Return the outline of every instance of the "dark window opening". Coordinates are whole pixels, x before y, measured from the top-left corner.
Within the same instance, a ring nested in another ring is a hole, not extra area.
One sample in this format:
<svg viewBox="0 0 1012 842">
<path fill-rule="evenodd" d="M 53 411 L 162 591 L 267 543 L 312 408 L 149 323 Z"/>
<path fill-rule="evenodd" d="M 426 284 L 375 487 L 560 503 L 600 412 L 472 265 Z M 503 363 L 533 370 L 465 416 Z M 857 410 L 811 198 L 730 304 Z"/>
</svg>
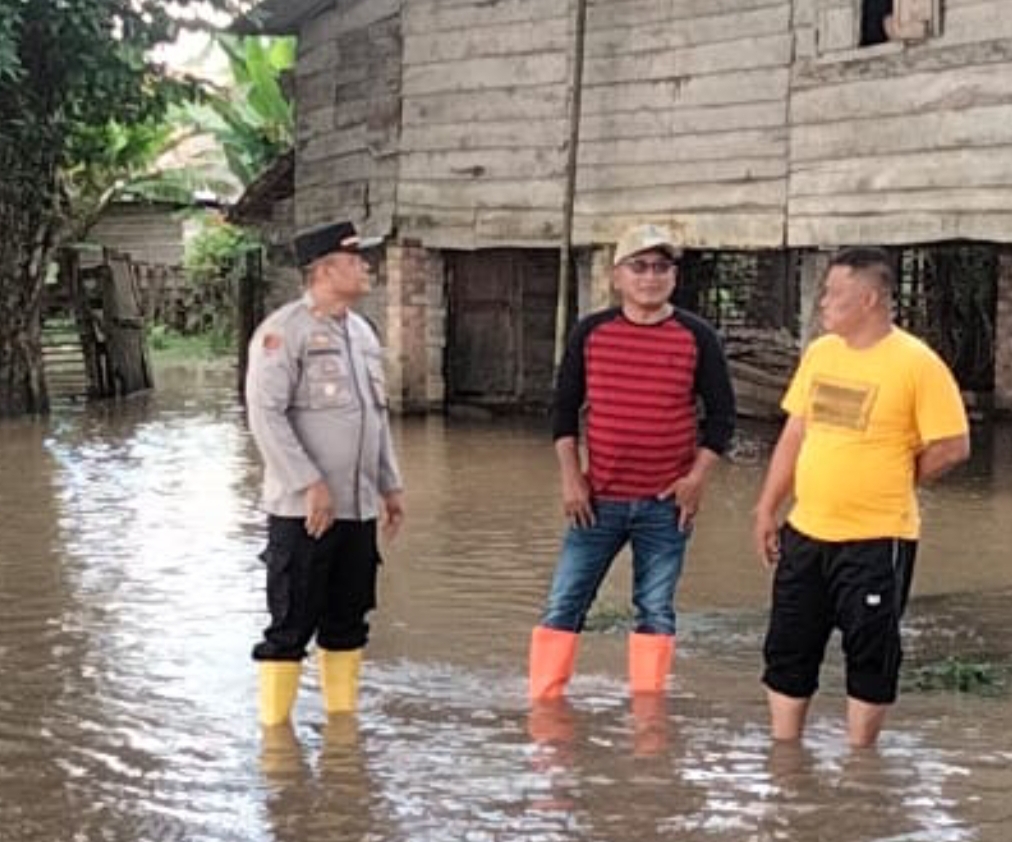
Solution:
<svg viewBox="0 0 1012 842">
<path fill-rule="evenodd" d="M 893 0 L 862 0 L 861 23 L 860 46 L 871 46 L 883 43 L 889 40 L 885 27 L 885 20 L 893 14 Z"/>
<path fill-rule="evenodd" d="M 896 297 L 896 322 L 926 340 L 951 367 L 961 387 L 966 391 L 993 392 L 995 377 L 995 337 L 997 310 L 998 249 L 989 244 L 950 243 L 938 245 L 903 248 L 897 253 L 898 285 Z"/>
<path fill-rule="evenodd" d="M 800 265 L 797 252 L 781 250 L 753 252 L 716 251 L 688 251 L 680 263 L 678 281 L 673 300 L 676 305 L 705 317 L 722 335 L 728 360 L 750 366 L 786 381 L 796 365 L 799 351 Z"/>
</svg>

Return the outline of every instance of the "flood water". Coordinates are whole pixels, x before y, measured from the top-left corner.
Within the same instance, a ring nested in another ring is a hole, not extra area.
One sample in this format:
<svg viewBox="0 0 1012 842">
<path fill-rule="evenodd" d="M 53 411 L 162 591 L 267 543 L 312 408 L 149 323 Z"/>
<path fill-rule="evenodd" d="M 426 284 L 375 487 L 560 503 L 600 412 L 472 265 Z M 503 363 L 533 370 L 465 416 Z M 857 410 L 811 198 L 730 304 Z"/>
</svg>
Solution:
<svg viewBox="0 0 1012 842">
<path fill-rule="evenodd" d="M 631 707 L 625 687 L 625 637 L 620 628 L 585 634 L 569 702 L 531 711 L 525 696 L 526 645 L 553 567 L 562 526 L 553 453 L 544 421 L 404 420 L 396 428 L 408 488 L 408 522 L 398 543 L 387 548 L 358 716 L 325 722 L 311 665 L 305 672 L 294 724 L 264 740 L 256 723 L 254 666 L 248 652 L 265 622 L 257 460 L 232 393 L 232 372 L 166 370 L 155 394 L 114 406 L 60 409 L 49 421 L 0 424 L 0 838 L 3 842 L 365 840 L 372 842 L 554 840 L 822 840 L 826 842 L 1007 840 L 1012 837 L 1012 709 L 1007 692 L 985 695 L 906 688 L 877 750 L 851 751 L 845 745 L 841 659 L 831 656 L 804 745 L 770 747 L 758 674 L 768 580 L 749 550 L 749 513 L 768 451 L 769 429 L 747 430 L 713 481 L 691 548 L 679 596 L 679 646 L 672 690 L 664 702 Z M 952 657 L 1008 665 L 1012 642 L 1008 597 L 1012 594 L 1012 430 L 981 430 L 974 463 L 923 496 L 926 527 L 908 620 L 910 668 Z M 602 592 L 600 616 L 622 617 L 630 581 L 622 561 Z"/>
</svg>

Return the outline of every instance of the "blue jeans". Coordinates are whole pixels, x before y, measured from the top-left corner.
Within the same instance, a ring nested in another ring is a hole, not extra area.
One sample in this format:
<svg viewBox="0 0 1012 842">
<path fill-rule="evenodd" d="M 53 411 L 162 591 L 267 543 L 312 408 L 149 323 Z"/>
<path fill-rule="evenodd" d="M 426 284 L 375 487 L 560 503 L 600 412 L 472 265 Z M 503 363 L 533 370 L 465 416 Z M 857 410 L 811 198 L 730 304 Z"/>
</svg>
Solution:
<svg viewBox="0 0 1012 842">
<path fill-rule="evenodd" d="M 679 509 L 671 502 L 649 498 L 635 501 L 595 501 L 593 506 L 596 518 L 595 525 L 588 527 L 571 526 L 566 534 L 541 625 L 561 630 L 578 632 L 582 630 L 587 614 L 602 582 L 616 556 L 627 541 L 631 543 L 633 558 L 633 603 L 635 610 L 635 630 L 640 633 L 675 634 L 674 597 L 690 532 L 680 530 L 678 524 Z"/>
</svg>

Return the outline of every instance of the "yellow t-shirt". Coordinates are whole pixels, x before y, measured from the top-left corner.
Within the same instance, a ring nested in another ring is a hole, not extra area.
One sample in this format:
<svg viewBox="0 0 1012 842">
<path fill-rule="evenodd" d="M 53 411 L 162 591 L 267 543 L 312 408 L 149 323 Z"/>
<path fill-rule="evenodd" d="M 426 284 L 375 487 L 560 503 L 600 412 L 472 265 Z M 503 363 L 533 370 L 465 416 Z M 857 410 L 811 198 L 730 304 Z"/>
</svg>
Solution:
<svg viewBox="0 0 1012 842">
<path fill-rule="evenodd" d="M 805 433 L 795 471 L 794 485 L 795 503 L 788 520 L 795 529 L 818 540 L 835 541 L 891 537 L 913 539 L 919 536 L 920 520 L 915 490 L 915 464 L 917 452 L 932 441 L 965 434 L 969 426 L 958 386 L 946 365 L 925 343 L 896 326 L 889 335 L 869 349 L 852 349 L 837 335 L 822 336 L 809 346 L 781 404 L 788 414 L 805 418 Z"/>
</svg>

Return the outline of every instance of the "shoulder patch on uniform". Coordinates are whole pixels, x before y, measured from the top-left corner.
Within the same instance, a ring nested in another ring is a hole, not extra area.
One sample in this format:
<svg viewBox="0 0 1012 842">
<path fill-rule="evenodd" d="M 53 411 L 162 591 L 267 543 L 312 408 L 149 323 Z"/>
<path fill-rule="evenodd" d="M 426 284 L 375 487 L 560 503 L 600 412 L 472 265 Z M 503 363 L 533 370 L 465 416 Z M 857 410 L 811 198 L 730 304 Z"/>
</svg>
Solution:
<svg viewBox="0 0 1012 842">
<path fill-rule="evenodd" d="M 280 334 L 268 332 L 263 335 L 262 342 L 262 347 L 267 351 L 275 351 L 281 348 L 283 344 L 283 339 Z"/>
</svg>

